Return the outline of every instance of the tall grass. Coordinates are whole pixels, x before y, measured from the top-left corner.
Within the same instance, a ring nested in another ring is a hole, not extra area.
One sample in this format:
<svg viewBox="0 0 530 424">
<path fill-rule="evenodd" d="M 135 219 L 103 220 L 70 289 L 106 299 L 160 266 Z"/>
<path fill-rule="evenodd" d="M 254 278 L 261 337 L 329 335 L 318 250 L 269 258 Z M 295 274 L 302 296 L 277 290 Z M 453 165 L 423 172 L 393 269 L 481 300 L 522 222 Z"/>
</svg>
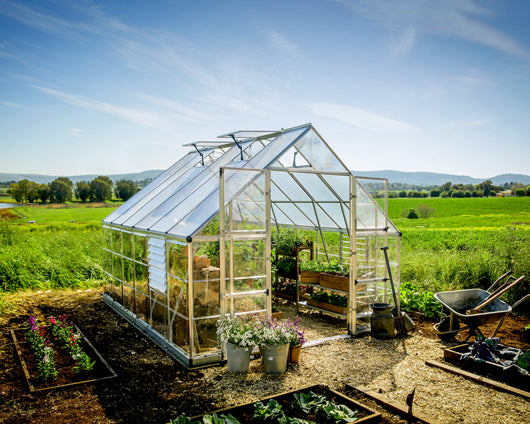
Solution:
<svg viewBox="0 0 530 424">
<path fill-rule="evenodd" d="M 100 225 L 71 225 L 63 224 L 36 226 L 20 226 L 0 224 L 0 290 L 7 291 L 14 291 L 22 289 L 52 289 L 72 287 L 84 287 L 97 285 L 104 277 L 102 270 L 102 234 Z"/>
<path fill-rule="evenodd" d="M 526 279 L 507 293 L 507 300 L 512 303 L 530 292 L 530 231 L 517 227 L 508 227 L 498 230 L 411 230 L 403 232 L 402 247 L 401 281 L 410 282 L 421 289 L 433 291 L 454 290 L 472 288 L 488 288 L 496 279 L 509 270 L 513 271 L 513 276 L 527 275 Z M 530 309 L 527 302 L 525 310 Z"/>
</svg>

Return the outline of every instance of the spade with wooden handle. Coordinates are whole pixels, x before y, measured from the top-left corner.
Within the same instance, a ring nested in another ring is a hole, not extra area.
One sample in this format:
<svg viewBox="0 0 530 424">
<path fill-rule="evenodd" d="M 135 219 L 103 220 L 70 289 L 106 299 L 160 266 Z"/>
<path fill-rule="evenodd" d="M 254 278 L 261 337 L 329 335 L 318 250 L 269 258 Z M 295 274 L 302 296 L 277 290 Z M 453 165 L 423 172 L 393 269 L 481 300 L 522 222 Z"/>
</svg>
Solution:
<svg viewBox="0 0 530 424">
<path fill-rule="evenodd" d="M 475 307 L 465 312 L 468 315 L 479 313 L 483 311 L 480 310 L 492 302 L 497 298 L 513 287 L 525 278 L 525 276 L 523 275 L 512 283 L 507 286 L 492 296 L 490 296 L 484 301 Z"/>
</svg>

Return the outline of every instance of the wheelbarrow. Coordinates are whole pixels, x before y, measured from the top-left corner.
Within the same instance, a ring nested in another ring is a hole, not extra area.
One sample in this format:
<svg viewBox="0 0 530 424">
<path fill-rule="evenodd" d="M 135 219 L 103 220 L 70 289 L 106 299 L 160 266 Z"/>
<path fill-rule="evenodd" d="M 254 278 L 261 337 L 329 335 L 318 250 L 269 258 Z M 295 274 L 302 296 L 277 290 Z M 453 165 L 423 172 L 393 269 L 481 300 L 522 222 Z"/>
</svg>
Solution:
<svg viewBox="0 0 530 424">
<path fill-rule="evenodd" d="M 481 326 L 499 321 L 497 326 L 491 337 L 495 337 L 503 322 L 507 314 L 511 312 L 518 305 L 530 297 L 529 293 L 511 306 L 502 300 L 497 298 L 484 307 L 481 312 L 472 314 L 466 314 L 466 311 L 474 308 L 481 303 L 491 295 L 488 291 L 480 289 L 467 289 L 465 290 L 439 292 L 434 294 L 435 298 L 446 308 L 450 311 L 450 316 L 434 326 L 439 335 L 442 340 L 454 337 L 458 331 L 469 330 L 469 334 L 466 341 L 472 336 L 477 334 L 485 337 L 480 328 Z M 460 328 L 460 320 L 465 326 Z"/>
</svg>

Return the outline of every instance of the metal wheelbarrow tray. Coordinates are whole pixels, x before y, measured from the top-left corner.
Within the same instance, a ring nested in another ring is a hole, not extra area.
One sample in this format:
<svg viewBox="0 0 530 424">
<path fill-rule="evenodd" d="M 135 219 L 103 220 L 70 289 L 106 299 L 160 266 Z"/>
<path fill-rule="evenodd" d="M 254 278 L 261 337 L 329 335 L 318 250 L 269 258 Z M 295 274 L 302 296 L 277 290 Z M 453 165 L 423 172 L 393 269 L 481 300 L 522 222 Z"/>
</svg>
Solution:
<svg viewBox="0 0 530 424">
<path fill-rule="evenodd" d="M 479 304 L 491 294 L 487 291 L 482 289 L 467 289 L 457 291 L 439 292 L 434 294 L 435 298 L 450 311 L 452 318 L 456 317 L 469 327 L 472 333 L 477 332 L 482 335 L 478 327 L 498 321 L 508 313 L 512 311 L 512 307 L 508 304 L 498 298 L 484 307 L 484 312 L 466 315 L 466 311 L 473 308 Z M 464 330 L 464 327 L 459 330 Z"/>
</svg>

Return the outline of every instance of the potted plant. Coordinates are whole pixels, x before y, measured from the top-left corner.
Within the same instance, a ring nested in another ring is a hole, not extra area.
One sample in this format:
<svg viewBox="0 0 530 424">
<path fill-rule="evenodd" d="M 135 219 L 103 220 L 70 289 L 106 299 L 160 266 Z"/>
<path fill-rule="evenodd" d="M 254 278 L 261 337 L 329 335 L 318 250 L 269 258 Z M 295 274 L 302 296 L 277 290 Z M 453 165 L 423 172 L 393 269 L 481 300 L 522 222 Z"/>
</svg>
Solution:
<svg viewBox="0 0 530 424">
<path fill-rule="evenodd" d="M 320 284 L 322 287 L 326 287 L 343 291 L 349 291 L 349 267 L 343 265 L 336 262 L 332 262 L 325 266 L 320 276 Z"/>
<path fill-rule="evenodd" d="M 284 325 L 279 321 L 272 318 L 256 324 L 255 329 L 256 338 L 261 350 L 264 367 L 266 373 L 284 373 L 286 369 L 288 355 L 291 338 L 289 333 Z"/>
<path fill-rule="evenodd" d="M 326 291 L 321 289 L 314 291 L 310 298 L 307 299 L 308 304 L 337 313 L 344 314 L 347 312 L 348 300 L 348 296 Z"/>
<path fill-rule="evenodd" d="M 325 268 L 325 264 L 321 262 L 317 261 L 305 261 L 300 263 L 300 280 L 302 283 L 315 284 L 320 284 L 321 273 Z"/>
<path fill-rule="evenodd" d="M 287 362 L 290 363 L 298 363 L 300 357 L 302 345 L 306 342 L 305 335 L 305 330 L 300 326 L 299 317 L 297 316 L 295 321 L 291 321 L 287 318 L 288 319 L 284 322 L 285 324 L 286 330 L 289 334 L 290 339 L 289 344 L 289 352 Z"/>
<path fill-rule="evenodd" d="M 252 322 L 242 322 L 238 315 L 231 314 L 221 319 L 217 323 L 217 335 L 220 341 L 226 344 L 228 371 L 233 372 L 244 372 L 248 371 L 252 349 L 256 344 L 256 336 Z"/>
<path fill-rule="evenodd" d="M 273 235 L 273 244 L 276 250 L 276 255 L 296 256 L 296 252 L 297 248 L 302 246 L 307 243 L 303 236 L 293 228 L 288 228 L 277 231 Z"/>
<path fill-rule="evenodd" d="M 277 275 L 282 277 L 297 280 L 297 267 L 296 258 L 288 256 L 284 256 L 274 263 L 274 267 Z"/>
<path fill-rule="evenodd" d="M 295 300 L 296 296 L 296 290 L 297 282 L 290 280 L 280 281 L 275 287 L 275 295 L 279 297 L 285 298 L 291 300 Z M 299 285 L 299 294 L 300 296 L 304 294 L 308 291 L 308 286 Z"/>
</svg>

